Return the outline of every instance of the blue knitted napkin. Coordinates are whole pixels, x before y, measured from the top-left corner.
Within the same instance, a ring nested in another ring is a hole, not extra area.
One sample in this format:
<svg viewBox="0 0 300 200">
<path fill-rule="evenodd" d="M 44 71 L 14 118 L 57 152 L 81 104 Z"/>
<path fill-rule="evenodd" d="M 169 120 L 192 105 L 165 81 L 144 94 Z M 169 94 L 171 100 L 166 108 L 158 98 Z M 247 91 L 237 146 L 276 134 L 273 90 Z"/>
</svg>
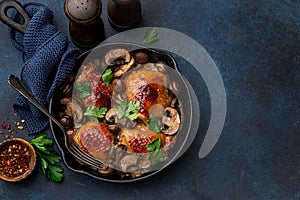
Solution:
<svg viewBox="0 0 300 200">
<path fill-rule="evenodd" d="M 21 73 L 21 80 L 25 87 L 30 90 L 38 101 L 48 108 L 51 97 L 54 91 L 62 85 L 72 70 L 76 59 L 80 55 L 80 50 L 73 45 L 65 34 L 57 30 L 52 24 L 53 12 L 42 4 L 32 3 L 24 4 L 25 8 L 31 17 L 31 20 L 24 35 L 12 29 L 9 29 L 10 36 L 15 46 L 24 53 L 26 60 Z M 20 95 L 17 97 L 13 103 L 14 110 L 20 117 L 26 121 L 24 125 L 28 133 L 31 134 L 39 132 L 46 128 L 49 124 L 49 119 L 33 105 Z M 13 20 L 20 23 L 22 20 L 18 13 L 14 13 L 12 17 Z"/>
</svg>

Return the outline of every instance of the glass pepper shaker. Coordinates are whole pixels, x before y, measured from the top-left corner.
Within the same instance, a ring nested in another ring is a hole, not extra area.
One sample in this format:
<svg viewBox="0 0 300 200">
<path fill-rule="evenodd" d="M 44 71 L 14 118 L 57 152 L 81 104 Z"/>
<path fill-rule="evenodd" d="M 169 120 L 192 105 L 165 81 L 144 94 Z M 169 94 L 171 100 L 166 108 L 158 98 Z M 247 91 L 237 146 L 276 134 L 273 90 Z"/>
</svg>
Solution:
<svg viewBox="0 0 300 200">
<path fill-rule="evenodd" d="M 129 29 L 137 27 L 140 22 L 141 18 L 141 5 L 140 0 L 108 0 L 107 7 L 107 11 L 108 19 L 111 24 L 116 30 L 120 30 L 120 31 Z"/>
<path fill-rule="evenodd" d="M 101 16 L 102 9 L 102 5 L 101 0 L 65 0 L 64 9 L 66 15 L 70 21 L 69 24 L 69 30 L 72 41 L 78 46 L 82 48 L 91 48 L 95 46 L 101 42 L 105 39 L 104 25 Z"/>
</svg>

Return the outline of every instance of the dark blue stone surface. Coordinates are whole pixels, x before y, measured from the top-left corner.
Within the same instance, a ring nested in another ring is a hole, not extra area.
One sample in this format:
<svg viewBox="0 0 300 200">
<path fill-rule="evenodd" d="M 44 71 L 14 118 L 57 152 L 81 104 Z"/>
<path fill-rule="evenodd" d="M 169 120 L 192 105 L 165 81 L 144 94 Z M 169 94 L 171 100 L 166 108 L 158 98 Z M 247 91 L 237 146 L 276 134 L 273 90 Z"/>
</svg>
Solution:
<svg viewBox="0 0 300 200">
<path fill-rule="evenodd" d="M 186 71 L 200 101 L 201 121 L 197 136 L 190 148 L 179 160 L 157 175 L 143 181 L 127 184 L 116 184 L 104 182 L 71 171 L 65 168 L 65 179 L 63 183 L 52 183 L 45 179 L 39 166 L 31 177 L 23 182 L 15 184 L 0 181 L 0 199 L 280 199 L 300 199 L 300 100 L 299 96 L 300 56 L 300 2 L 293 0 L 246 0 L 242 1 L 232 0 L 142 0 L 143 21 L 140 26 L 154 26 L 174 29 L 186 34 L 200 43 L 208 52 L 216 63 L 224 82 L 227 94 L 227 113 L 226 122 L 220 139 L 211 153 L 203 159 L 198 159 L 198 152 L 207 129 L 210 114 L 208 93 L 201 78 L 196 76 L 191 69 Z M 12 101 L 17 94 L 7 83 L 8 74 L 19 75 L 23 62 L 21 53 L 12 46 L 7 34 L 7 27 L 0 23 L 0 121 L 8 117 L 13 119 Z M 64 0 L 46 1 L 34 0 L 49 6 L 54 12 L 54 24 L 61 30 L 67 33 L 68 22 L 63 11 Z M 102 16 L 105 24 L 106 38 L 118 33 L 110 27 L 106 17 L 106 0 L 101 0 L 104 6 Z M 17 136 L 32 139 L 24 131 Z M 0 135 L 2 141 L 5 135 Z"/>
</svg>

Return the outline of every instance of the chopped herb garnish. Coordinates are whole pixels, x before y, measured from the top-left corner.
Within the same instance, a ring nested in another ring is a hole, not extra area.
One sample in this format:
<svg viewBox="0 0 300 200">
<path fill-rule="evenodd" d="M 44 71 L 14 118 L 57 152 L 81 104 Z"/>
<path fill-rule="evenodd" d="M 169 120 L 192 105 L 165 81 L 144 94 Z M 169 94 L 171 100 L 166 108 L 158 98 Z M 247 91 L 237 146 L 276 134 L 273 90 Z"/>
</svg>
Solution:
<svg viewBox="0 0 300 200">
<path fill-rule="evenodd" d="M 53 140 L 50 138 L 46 137 L 46 133 L 39 133 L 41 134 L 37 134 L 34 139 L 31 140 L 31 144 L 33 144 L 38 151 L 42 152 L 47 154 L 48 153 L 47 148 L 47 146 L 49 146 L 53 145 Z"/>
<path fill-rule="evenodd" d="M 149 129 L 154 131 L 158 133 L 160 132 L 159 124 L 158 123 L 158 119 L 153 115 L 151 113 L 148 121 L 148 127 Z"/>
<path fill-rule="evenodd" d="M 158 40 L 157 35 L 157 31 L 156 27 L 149 27 L 146 31 L 143 42 L 145 44 L 149 44 L 154 42 Z"/>
<path fill-rule="evenodd" d="M 52 150 L 50 150 L 50 151 L 46 148 L 53 145 L 53 139 L 47 137 L 46 133 L 42 132 L 42 133 L 37 134 L 34 139 L 33 138 L 30 142 L 35 148 L 41 160 L 41 166 L 45 177 L 49 180 L 56 182 L 60 182 L 62 181 L 64 177 L 63 172 L 63 168 L 57 163 L 60 163 L 62 159 L 61 157 L 56 151 Z"/>
<path fill-rule="evenodd" d="M 164 159 L 162 155 L 162 152 L 160 148 L 161 144 L 161 140 L 159 136 L 157 139 L 149 143 L 148 144 L 146 148 L 148 152 L 152 152 L 151 153 L 148 157 L 149 162 L 150 160 L 151 165 L 155 165 L 156 164 L 160 161 L 164 161 Z"/>
<path fill-rule="evenodd" d="M 148 158 L 149 162 L 150 160 L 151 165 L 154 165 L 158 163 L 159 162 L 163 162 L 164 160 L 163 156 L 162 155 L 162 151 L 160 150 L 156 150 L 152 152 L 151 153 Z"/>
<path fill-rule="evenodd" d="M 149 143 L 148 142 L 147 148 L 146 146 L 147 151 L 152 152 L 156 150 L 160 149 L 161 144 L 161 140 L 159 136 L 158 138 L 153 141 Z"/>
<path fill-rule="evenodd" d="M 90 90 L 90 84 L 89 82 L 85 82 L 82 84 L 81 84 L 77 82 L 74 83 L 74 88 L 79 92 L 80 98 L 85 98 L 91 95 Z"/>
<path fill-rule="evenodd" d="M 61 182 L 64 176 L 62 173 L 63 173 L 63 168 L 60 166 L 55 163 L 57 163 L 61 162 L 61 157 L 54 151 L 50 151 L 48 155 L 47 153 L 47 156 L 45 156 L 40 153 L 38 153 L 41 158 L 42 170 L 47 179 L 57 182 Z"/>
<path fill-rule="evenodd" d="M 140 106 L 140 102 L 138 101 L 132 101 L 128 102 L 126 101 L 122 101 L 121 104 L 116 107 L 119 119 L 127 118 L 131 120 L 133 120 L 137 119 L 138 115 L 138 110 L 136 109 Z"/>
<path fill-rule="evenodd" d="M 99 107 L 95 108 L 94 106 L 89 106 L 84 114 L 85 116 L 89 116 L 93 117 L 102 118 L 104 117 L 107 111 L 107 108 L 105 107 Z"/>
<path fill-rule="evenodd" d="M 113 78 L 113 74 L 111 69 L 109 68 L 110 69 L 106 69 L 105 71 L 102 75 L 102 79 L 105 84 L 109 87 L 110 84 Z"/>
</svg>

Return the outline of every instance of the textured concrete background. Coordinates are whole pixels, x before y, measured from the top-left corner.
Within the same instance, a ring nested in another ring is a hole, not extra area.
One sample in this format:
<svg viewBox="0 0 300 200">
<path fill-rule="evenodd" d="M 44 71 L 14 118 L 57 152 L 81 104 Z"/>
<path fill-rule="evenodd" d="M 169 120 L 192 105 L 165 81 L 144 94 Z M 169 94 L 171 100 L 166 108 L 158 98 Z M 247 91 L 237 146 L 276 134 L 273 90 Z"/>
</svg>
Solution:
<svg viewBox="0 0 300 200">
<path fill-rule="evenodd" d="M 41 169 L 38 167 L 30 178 L 18 184 L 12 184 L 0 181 L 0 199 L 7 199 L 194 199 L 300 199 L 300 140 L 299 125 L 300 111 L 299 107 L 300 25 L 300 2 L 292 0 L 239 0 L 142 0 L 143 21 L 140 26 L 158 26 L 177 30 L 188 35 L 200 43 L 208 52 L 216 63 L 223 78 L 227 93 L 228 111 L 224 129 L 219 141 L 211 153 L 205 159 L 199 159 L 197 155 L 208 126 L 210 113 L 208 92 L 201 78 L 197 76 L 188 68 L 182 68 L 191 82 L 199 99 L 201 114 L 201 121 L 197 137 L 188 151 L 175 163 L 157 175 L 143 181 L 127 184 L 114 184 L 96 180 L 87 176 L 75 173 L 65 168 L 65 181 L 59 184 L 50 182 L 43 177 Z M 0 23 L 0 109 L 0 120 L 13 117 L 12 102 L 17 94 L 7 85 L 7 78 L 9 74 L 19 75 L 23 62 L 21 53 L 14 48 L 7 34 L 7 27 Z M 63 0 L 47 1 L 33 0 L 49 6 L 54 13 L 54 24 L 61 30 L 68 34 L 67 26 L 68 22 L 63 12 Z M 104 6 L 102 16 L 105 24 L 106 38 L 116 33 L 108 23 L 106 16 L 106 0 L 101 0 Z M 23 130 L 18 136 L 31 139 Z M 179 65 L 186 65 L 183 61 Z"/>
</svg>

